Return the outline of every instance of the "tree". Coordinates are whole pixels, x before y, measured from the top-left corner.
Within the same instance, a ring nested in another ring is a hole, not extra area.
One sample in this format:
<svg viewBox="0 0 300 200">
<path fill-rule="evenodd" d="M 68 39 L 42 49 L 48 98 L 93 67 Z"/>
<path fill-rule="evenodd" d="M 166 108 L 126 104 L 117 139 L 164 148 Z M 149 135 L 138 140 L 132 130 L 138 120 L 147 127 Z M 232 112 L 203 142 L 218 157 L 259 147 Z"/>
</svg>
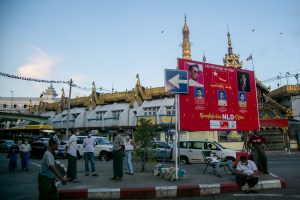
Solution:
<svg viewBox="0 0 300 200">
<path fill-rule="evenodd" d="M 150 123 L 150 121 L 143 118 L 139 119 L 139 124 L 135 132 L 134 133 L 134 138 L 137 145 L 137 150 L 136 148 L 137 157 L 138 155 L 141 159 L 141 165 L 142 163 L 141 170 L 143 173 L 146 169 L 145 167 L 147 159 L 147 149 L 150 147 L 152 147 L 152 143 L 153 139 L 155 136 L 154 126 Z"/>
</svg>

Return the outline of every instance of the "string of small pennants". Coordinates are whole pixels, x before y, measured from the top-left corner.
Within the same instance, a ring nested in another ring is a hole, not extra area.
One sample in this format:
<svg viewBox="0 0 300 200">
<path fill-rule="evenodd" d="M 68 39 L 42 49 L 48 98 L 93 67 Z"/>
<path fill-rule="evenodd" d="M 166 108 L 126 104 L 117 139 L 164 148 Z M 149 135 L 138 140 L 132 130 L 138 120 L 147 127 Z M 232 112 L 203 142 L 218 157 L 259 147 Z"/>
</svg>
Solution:
<svg viewBox="0 0 300 200">
<path fill-rule="evenodd" d="M 39 79 L 33 78 L 24 77 L 15 75 L 8 74 L 6 73 L 0 72 L 0 76 L 4 76 L 4 77 L 16 79 L 28 81 L 44 83 L 50 83 L 65 84 L 69 84 L 70 86 L 70 81 L 50 80 Z M 73 83 L 72 82 L 72 87 L 83 90 L 88 91 L 92 90 L 94 88 L 88 88 L 79 86 Z M 96 88 L 96 90 L 105 91 L 110 91 L 105 89 L 104 90 L 101 86 L 100 88 Z"/>
</svg>

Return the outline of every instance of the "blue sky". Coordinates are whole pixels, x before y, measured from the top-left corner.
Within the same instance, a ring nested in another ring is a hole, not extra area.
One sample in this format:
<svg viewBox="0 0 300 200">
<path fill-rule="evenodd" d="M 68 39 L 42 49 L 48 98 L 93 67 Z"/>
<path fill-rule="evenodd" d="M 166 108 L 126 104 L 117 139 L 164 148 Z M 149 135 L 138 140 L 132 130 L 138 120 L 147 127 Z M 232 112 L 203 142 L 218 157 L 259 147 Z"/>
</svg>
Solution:
<svg viewBox="0 0 300 200">
<path fill-rule="evenodd" d="M 29 0 L 25 1 L 9 0 L 1 0 L 0 5 L 0 72 L 25 77 L 46 80 L 68 81 L 72 78 L 76 84 L 82 87 L 91 88 L 94 80 L 97 88 L 101 87 L 106 90 L 125 91 L 130 90 L 135 86 L 137 73 L 139 73 L 141 84 L 145 87 L 157 87 L 164 86 L 164 69 L 175 69 L 177 64 L 177 58 L 181 58 L 182 29 L 186 12 L 188 26 L 190 30 L 191 52 L 193 60 L 201 61 L 204 52 L 208 63 L 223 65 L 223 59 L 228 50 L 227 39 L 227 24 L 231 35 L 231 39 L 234 53 L 239 54 L 244 69 L 253 70 L 251 61 L 245 59 L 252 53 L 256 77 L 263 81 L 281 75 L 300 73 L 300 1 L 294 0 L 255 0 L 251 1 L 235 0 L 230 1 L 220 0 L 205 1 L 199 0 L 153 0 L 149 1 L 131 0 L 113 0 L 109 1 L 93 0 L 84 1 L 74 0 Z M 9 98 L 12 94 L 16 97 L 38 97 L 50 84 L 18 80 L 0 76 L 0 96 Z M 285 85 L 287 81 L 291 84 L 296 84 L 296 79 L 292 77 L 288 79 L 276 80 L 265 84 L 273 89 L 277 88 L 277 84 Z M 69 88 L 67 84 L 53 84 L 60 98 L 62 87 L 68 95 Z M 72 97 L 88 95 L 92 92 L 74 88 L 72 92 Z"/>
</svg>

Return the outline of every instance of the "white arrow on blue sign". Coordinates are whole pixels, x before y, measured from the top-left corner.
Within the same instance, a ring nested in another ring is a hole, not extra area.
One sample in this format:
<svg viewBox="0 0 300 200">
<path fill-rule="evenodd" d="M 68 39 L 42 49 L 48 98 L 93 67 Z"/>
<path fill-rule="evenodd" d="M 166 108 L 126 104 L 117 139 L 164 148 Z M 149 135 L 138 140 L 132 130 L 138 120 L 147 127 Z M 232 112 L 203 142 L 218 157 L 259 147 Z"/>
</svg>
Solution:
<svg viewBox="0 0 300 200">
<path fill-rule="evenodd" d="M 179 70 L 169 69 L 165 69 L 165 91 L 171 93 L 188 93 L 188 72 L 185 70 Z"/>
</svg>

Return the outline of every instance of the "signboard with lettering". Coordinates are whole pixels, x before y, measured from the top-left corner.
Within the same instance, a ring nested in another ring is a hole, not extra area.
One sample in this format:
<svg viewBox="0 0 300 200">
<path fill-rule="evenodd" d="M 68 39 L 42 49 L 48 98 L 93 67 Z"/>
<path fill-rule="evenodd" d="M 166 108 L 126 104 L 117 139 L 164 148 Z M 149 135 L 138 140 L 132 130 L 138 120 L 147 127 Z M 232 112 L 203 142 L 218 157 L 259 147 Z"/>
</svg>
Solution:
<svg viewBox="0 0 300 200">
<path fill-rule="evenodd" d="M 256 85 L 253 71 L 246 70 L 212 64 L 188 60 L 182 59 L 178 59 L 178 68 L 181 70 L 188 70 L 188 82 L 189 86 L 188 93 L 179 95 L 180 109 L 180 130 L 192 131 L 229 130 L 247 131 L 255 129 L 259 129 L 259 120 L 256 93 Z"/>
</svg>

